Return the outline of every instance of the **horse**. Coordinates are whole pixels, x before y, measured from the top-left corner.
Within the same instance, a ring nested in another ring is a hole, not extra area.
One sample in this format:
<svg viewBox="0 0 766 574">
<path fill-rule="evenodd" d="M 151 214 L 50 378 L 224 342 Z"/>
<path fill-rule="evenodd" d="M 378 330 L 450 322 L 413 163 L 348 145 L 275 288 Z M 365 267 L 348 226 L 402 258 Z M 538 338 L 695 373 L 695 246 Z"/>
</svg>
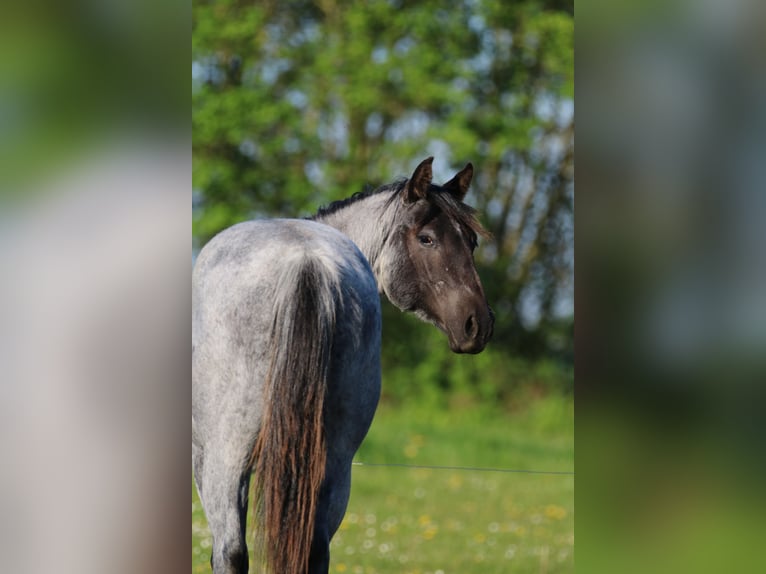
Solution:
<svg viewBox="0 0 766 574">
<path fill-rule="evenodd" d="M 464 200 L 474 172 L 470 163 L 443 186 L 432 184 L 432 156 L 420 163 L 410 177 L 333 203 L 306 219 L 255 220 L 234 225 L 215 236 L 198 254 L 192 278 L 192 471 L 213 539 L 211 565 L 215 574 L 243 574 L 249 570 L 249 556 L 245 536 L 251 476 L 259 567 L 275 574 L 327 574 L 329 567 L 329 545 L 345 514 L 350 492 L 352 459 L 370 427 L 380 395 L 381 293 L 395 306 L 435 325 L 446 333 L 452 352 L 480 353 L 492 335 L 494 320 L 472 257 L 479 236 L 489 236 Z"/>
</svg>

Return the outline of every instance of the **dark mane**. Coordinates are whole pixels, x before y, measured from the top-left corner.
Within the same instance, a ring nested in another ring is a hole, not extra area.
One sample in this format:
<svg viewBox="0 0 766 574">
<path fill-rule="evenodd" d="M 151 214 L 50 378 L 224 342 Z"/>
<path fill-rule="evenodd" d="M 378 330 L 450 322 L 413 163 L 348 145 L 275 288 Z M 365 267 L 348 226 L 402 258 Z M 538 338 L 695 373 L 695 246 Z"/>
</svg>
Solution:
<svg viewBox="0 0 766 574">
<path fill-rule="evenodd" d="M 492 238 L 491 233 L 485 229 L 476 217 L 476 210 L 470 206 L 456 199 L 451 193 L 436 185 L 431 185 L 428 192 L 428 201 L 438 208 L 459 225 L 467 235 L 473 236 L 474 240 L 479 236 L 486 238 Z M 335 201 L 325 206 L 320 207 L 315 215 L 308 219 L 314 219 L 323 218 L 343 209 L 356 202 L 367 198 L 371 196 L 387 192 L 391 194 L 388 200 L 389 204 L 404 187 L 408 180 L 404 178 L 379 187 L 358 192 L 347 198 Z"/>
<path fill-rule="evenodd" d="M 347 198 L 335 201 L 327 205 L 320 207 L 315 215 L 309 219 L 315 219 L 327 216 L 332 214 L 358 201 L 380 193 L 391 192 L 393 198 L 402 188 L 407 181 L 406 178 L 375 188 L 370 188 L 355 193 L 351 196 Z"/>
</svg>

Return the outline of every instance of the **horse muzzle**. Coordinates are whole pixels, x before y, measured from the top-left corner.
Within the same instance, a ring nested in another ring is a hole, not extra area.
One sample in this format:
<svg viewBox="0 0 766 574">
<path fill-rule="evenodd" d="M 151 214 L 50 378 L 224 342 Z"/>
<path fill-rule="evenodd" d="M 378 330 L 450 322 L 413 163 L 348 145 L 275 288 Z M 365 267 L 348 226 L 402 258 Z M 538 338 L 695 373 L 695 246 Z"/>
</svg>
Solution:
<svg viewBox="0 0 766 574">
<path fill-rule="evenodd" d="M 460 326 L 456 326 L 452 329 L 447 329 L 450 348 L 453 352 L 461 354 L 476 354 L 482 351 L 492 336 L 494 328 L 494 313 L 487 305 L 486 309 L 481 309 L 477 312 L 469 313 Z"/>
</svg>

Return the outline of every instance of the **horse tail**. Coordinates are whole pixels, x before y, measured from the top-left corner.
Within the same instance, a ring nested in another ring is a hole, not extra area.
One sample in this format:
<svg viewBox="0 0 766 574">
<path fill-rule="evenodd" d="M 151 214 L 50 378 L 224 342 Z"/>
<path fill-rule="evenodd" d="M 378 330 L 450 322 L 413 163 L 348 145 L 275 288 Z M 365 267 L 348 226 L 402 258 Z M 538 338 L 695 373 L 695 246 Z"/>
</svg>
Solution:
<svg viewBox="0 0 766 574">
<path fill-rule="evenodd" d="M 331 272 L 316 258 L 306 255 L 300 261 L 288 266 L 280 279 L 271 336 L 270 363 L 266 384 L 266 408 L 260 432 L 253 453 L 254 458 L 256 515 L 260 519 L 261 527 L 257 536 L 268 570 L 276 574 L 302 574 L 307 572 L 320 487 L 324 478 L 327 453 L 323 423 L 323 414 L 335 322 L 335 298 Z"/>
</svg>

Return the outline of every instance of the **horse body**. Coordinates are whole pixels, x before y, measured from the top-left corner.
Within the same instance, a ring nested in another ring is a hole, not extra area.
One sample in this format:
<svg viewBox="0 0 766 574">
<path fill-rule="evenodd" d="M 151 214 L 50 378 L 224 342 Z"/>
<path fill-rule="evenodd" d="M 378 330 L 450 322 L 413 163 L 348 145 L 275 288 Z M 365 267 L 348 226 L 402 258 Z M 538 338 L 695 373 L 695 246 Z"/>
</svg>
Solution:
<svg viewBox="0 0 766 574">
<path fill-rule="evenodd" d="M 443 187 L 431 185 L 431 158 L 421 163 L 409 180 L 320 209 L 314 220 L 277 220 L 244 222 L 220 233 L 199 253 L 193 273 L 193 371 L 192 446 L 194 477 L 213 537 L 212 564 L 215 574 L 243 574 L 249 570 L 245 531 L 251 473 L 255 478 L 255 503 L 260 560 L 272 574 L 325 574 L 329 567 L 329 542 L 341 522 L 349 497 L 352 458 L 370 427 L 380 394 L 380 291 L 400 309 L 413 312 L 446 332 L 453 352 L 480 352 L 491 335 L 493 319 L 471 257 L 477 234 L 483 231 L 462 201 L 472 174 L 470 164 Z"/>
<path fill-rule="evenodd" d="M 324 404 L 324 444 L 327 450 L 321 498 L 315 506 L 322 509 L 321 517 L 284 516 L 284 526 L 311 526 L 316 521 L 316 538 L 328 545 L 343 516 L 350 487 L 351 460 L 372 421 L 380 391 L 380 305 L 374 277 L 366 259 L 349 239 L 334 229 L 312 221 L 274 220 L 242 223 L 218 235 L 200 255 L 195 265 L 193 332 L 193 448 L 195 480 L 213 533 L 218 535 L 214 543 L 212 562 L 215 572 L 244 572 L 247 568 L 245 526 L 252 455 L 270 406 L 280 399 L 268 388 L 269 370 L 275 368 L 271 357 L 275 346 L 283 346 L 283 362 L 302 359 L 312 341 L 302 341 L 301 336 L 320 337 L 320 333 L 293 332 L 324 320 L 329 353 L 325 358 L 327 373 L 316 390 Z M 309 269 L 307 280 L 321 287 L 315 291 L 328 300 L 312 302 L 296 320 L 289 301 L 305 269 Z M 329 561 L 329 551 L 316 542 L 315 562 Z M 266 309 L 280 308 L 285 315 L 262 312 Z M 288 492 L 291 485 L 277 483 L 273 487 Z M 295 470 L 305 474 L 309 469 L 298 465 Z M 297 386 L 311 384 L 305 380 L 293 381 Z M 285 335 L 274 340 L 275 328 Z M 284 324 L 293 320 L 294 330 Z M 300 519 L 312 521 L 300 525 Z M 284 417 L 278 410 L 273 416 Z"/>
</svg>

